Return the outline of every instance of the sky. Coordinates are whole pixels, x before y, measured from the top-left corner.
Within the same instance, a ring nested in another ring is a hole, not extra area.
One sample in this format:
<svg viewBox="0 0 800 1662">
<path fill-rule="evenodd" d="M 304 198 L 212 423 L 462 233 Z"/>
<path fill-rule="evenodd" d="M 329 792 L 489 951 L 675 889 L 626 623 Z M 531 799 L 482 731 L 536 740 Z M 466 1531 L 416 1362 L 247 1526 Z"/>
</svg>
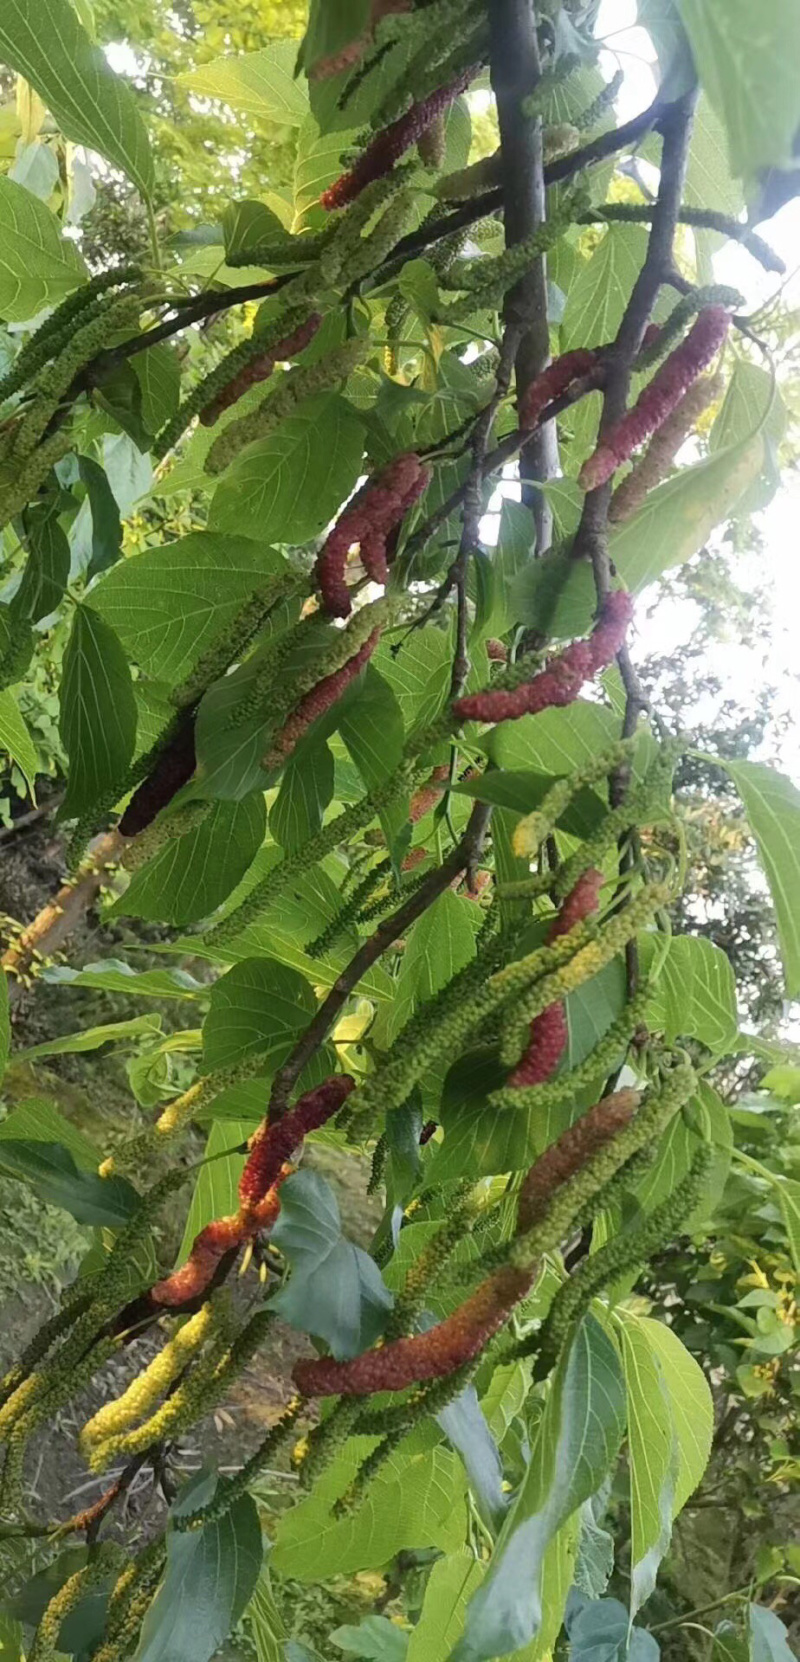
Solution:
<svg viewBox="0 0 800 1662">
<path fill-rule="evenodd" d="M 709 668 L 723 681 L 724 695 L 744 701 L 748 689 L 774 688 L 773 717 L 791 716 L 794 726 L 780 742 L 780 765 L 800 787 L 800 654 L 797 643 L 800 603 L 800 474 L 785 473 L 775 499 L 757 519 L 763 545 L 759 554 L 738 556 L 732 571 L 744 590 L 764 585 L 771 603 L 768 634 L 745 646 L 732 639 L 715 645 L 709 650 Z M 618 60 L 626 75 L 619 102 L 620 119 L 627 119 L 649 104 L 657 87 L 651 66 L 654 54 L 646 32 L 635 27 L 636 0 L 602 0 L 597 31 L 615 55 L 602 65 L 612 74 Z M 645 616 L 641 605 L 634 655 L 643 660 L 648 654 L 667 655 L 691 638 L 699 614 L 693 601 L 660 603 L 657 616 Z M 729 248 L 716 258 L 716 277 L 739 288 L 746 297 L 748 312 L 765 302 L 785 280 L 766 273 L 741 248 Z M 793 202 L 761 229 L 786 264 L 789 279 L 784 290 L 787 302 L 800 306 L 800 202 Z M 765 750 L 771 757 L 777 749 L 774 731 L 766 737 Z"/>
</svg>

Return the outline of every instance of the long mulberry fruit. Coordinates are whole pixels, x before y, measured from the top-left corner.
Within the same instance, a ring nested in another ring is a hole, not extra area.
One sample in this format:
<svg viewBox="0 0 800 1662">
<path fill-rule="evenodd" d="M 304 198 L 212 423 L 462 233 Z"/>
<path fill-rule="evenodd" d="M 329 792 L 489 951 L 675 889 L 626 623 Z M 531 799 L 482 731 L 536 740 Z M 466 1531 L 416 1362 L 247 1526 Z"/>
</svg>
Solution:
<svg viewBox="0 0 800 1662">
<path fill-rule="evenodd" d="M 283 1165 L 308 1133 L 324 1125 L 339 1109 L 355 1086 L 355 1081 L 349 1074 L 332 1076 L 320 1086 L 304 1095 L 289 1113 L 273 1125 L 265 1124 L 256 1135 L 239 1186 L 239 1198 L 243 1208 L 249 1209 L 261 1201 L 277 1180 Z"/>
<path fill-rule="evenodd" d="M 720 397 L 724 385 L 722 374 L 718 372 L 697 380 L 687 391 L 673 412 L 653 436 L 647 449 L 612 495 L 608 519 L 613 523 L 621 523 L 638 511 L 651 491 L 668 477 L 678 451 L 707 408 Z"/>
<path fill-rule="evenodd" d="M 539 712 L 550 707 L 567 705 L 577 697 L 585 681 L 612 662 L 623 643 L 633 615 L 633 602 L 627 591 L 614 591 L 607 597 L 597 624 L 588 640 L 573 643 L 549 662 L 547 666 L 530 680 L 513 690 L 490 689 L 458 699 L 453 706 L 454 715 L 461 721 L 497 722 Z"/>
<path fill-rule="evenodd" d="M 699 315 L 687 337 L 667 359 L 641 394 L 635 405 L 604 437 L 593 454 L 584 464 L 579 477 L 582 488 L 588 491 L 601 487 L 641 444 L 660 428 L 677 407 L 688 389 L 712 360 L 726 338 L 730 324 L 730 315 L 724 307 L 717 306 L 706 309 Z"/>
<path fill-rule="evenodd" d="M 250 387 L 267 379 L 272 375 L 276 364 L 294 358 L 308 346 L 321 325 L 322 318 L 320 313 L 312 312 L 309 317 L 284 339 L 271 346 L 262 356 L 253 358 L 243 365 L 229 383 L 215 395 L 200 413 L 199 419 L 202 426 L 211 427 L 216 423 L 222 413 L 239 400 Z"/>
<path fill-rule="evenodd" d="M 324 191 L 320 200 L 325 209 L 338 209 L 353 201 L 367 184 L 391 171 L 397 161 L 468 86 L 474 71 L 468 68 L 449 85 L 436 90 L 376 135 L 350 171 L 345 173 Z"/>
<path fill-rule="evenodd" d="M 316 566 L 316 577 L 326 612 L 331 616 L 348 617 L 351 610 L 351 601 L 345 578 L 348 552 L 358 544 L 368 575 L 384 582 L 388 565 L 387 537 L 428 485 L 431 473 L 414 452 L 396 457 L 375 479 L 367 481 L 343 511 L 320 552 Z"/>
<path fill-rule="evenodd" d="M 598 362 L 597 350 L 575 349 L 559 356 L 530 383 L 519 405 L 519 426 L 526 431 L 533 429 L 537 424 L 541 413 L 547 405 L 567 391 L 576 380 L 590 374 Z"/>
<path fill-rule="evenodd" d="M 641 1100 L 640 1093 L 626 1088 L 603 1099 L 584 1115 L 541 1155 L 528 1172 L 519 1195 L 517 1231 L 524 1234 L 545 1216 L 555 1190 L 560 1188 L 584 1166 L 588 1160 L 614 1138 L 631 1120 Z"/>
<path fill-rule="evenodd" d="M 382 631 L 376 628 L 344 666 L 322 680 L 304 696 L 274 739 L 262 765 L 268 772 L 282 765 L 292 753 L 309 727 L 332 707 L 361 672 L 378 645 Z"/>
<path fill-rule="evenodd" d="M 487 1278 L 472 1296 L 443 1321 L 425 1333 L 399 1339 L 346 1362 L 327 1358 L 296 1363 L 293 1376 L 300 1391 L 307 1396 L 340 1395 L 367 1395 L 377 1391 L 400 1390 L 420 1381 L 442 1378 L 479 1354 L 532 1284 L 533 1270 L 504 1268 Z"/>
</svg>

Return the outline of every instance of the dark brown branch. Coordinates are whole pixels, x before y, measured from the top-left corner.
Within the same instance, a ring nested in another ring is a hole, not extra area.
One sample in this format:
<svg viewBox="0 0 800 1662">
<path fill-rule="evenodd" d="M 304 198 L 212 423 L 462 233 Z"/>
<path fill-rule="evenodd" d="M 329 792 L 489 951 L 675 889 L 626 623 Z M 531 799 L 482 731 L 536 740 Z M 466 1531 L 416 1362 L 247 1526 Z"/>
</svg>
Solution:
<svg viewBox="0 0 800 1662">
<path fill-rule="evenodd" d="M 363 943 L 340 975 L 284 1065 L 275 1076 L 269 1106 L 269 1119 L 274 1122 L 285 1112 L 293 1087 L 304 1068 L 324 1041 L 352 992 L 363 976 L 376 962 L 434 902 L 460 874 L 469 871 L 479 862 L 492 811 L 488 805 L 477 803 L 473 810 L 465 832 L 459 844 L 397 911 L 383 921 L 373 935 Z"/>
<path fill-rule="evenodd" d="M 542 74 L 532 0 L 490 0 L 490 48 L 492 85 L 496 101 L 501 142 L 502 192 L 506 247 L 512 247 L 532 237 L 546 218 L 546 194 L 540 117 L 523 115 L 524 99 L 534 91 Z M 550 357 L 545 258 L 540 256 L 506 297 L 505 322 L 519 330 L 519 343 L 516 360 L 517 400 L 544 368 Z M 534 514 L 538 554 L 551 543 L 553 516 L 542 493 L 533 482 L 549 480 L 557 471 L 558 459 L 554 426 L 540 423 L 524 444 L 522 455 L 522 499 Z"/>
</svg>

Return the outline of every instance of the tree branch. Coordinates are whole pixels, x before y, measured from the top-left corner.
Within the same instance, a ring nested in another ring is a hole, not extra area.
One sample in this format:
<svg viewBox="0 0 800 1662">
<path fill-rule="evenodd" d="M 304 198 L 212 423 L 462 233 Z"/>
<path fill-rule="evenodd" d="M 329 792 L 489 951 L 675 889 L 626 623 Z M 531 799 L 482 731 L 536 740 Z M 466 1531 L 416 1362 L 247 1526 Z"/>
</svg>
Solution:
<svg viewBox="0 0 800 1662">
<path fill-rule="evenodd" d="M 535 90 L 542 74 L 532 0 L 489 0 L 491 81 L 496 100 L 501 144 L 502 195 L 507 248 L 531 238 L 546 218 L 541 119 L 523 115 L 523 100 Z M 547 364 L 550 356 L 545 258 L 540 256 L 510 292 L 505 305 L 505 322 L 520 329 L 516 364 L 517 400 Z M 555 430 L 550 423 L 540 424 L 524 444 L 522 455 L 522 498 L 535 517 L 538 554 L 551 543 L 552 515 L 543 493 L 526 481 L 545 481 L 557 472 L 558 460 Z"/>
</svg>

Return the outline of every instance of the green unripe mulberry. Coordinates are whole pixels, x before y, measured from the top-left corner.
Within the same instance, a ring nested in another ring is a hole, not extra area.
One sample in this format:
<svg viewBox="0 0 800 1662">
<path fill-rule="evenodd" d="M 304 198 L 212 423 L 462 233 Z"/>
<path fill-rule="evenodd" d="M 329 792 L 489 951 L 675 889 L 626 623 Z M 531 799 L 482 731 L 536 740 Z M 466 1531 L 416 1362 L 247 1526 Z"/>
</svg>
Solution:
<svg viewBox="0 0 800 1662">
<path fill-rule="evenodd" d="M 41 371 L 36 382 L 36 397 L 17 430 L 12 452 L 15 462 L 23 461 L 31 456 L 78 373 L 121 331 L 137 327 L 142 304 L 137 295 L 125 295 L 103 307 L 98 314 L 73 333 L 68 343 L 49 367 Z"/>
<path fill-rule="evenodd" d="M 5 376 L 0 379 L 0 405 L 19 390 L 51 360 L 67 346 L 75 334 L 76 327 L 93 321 L 89 314 L 99 315 L 99 299 L 109 288 L 126 286 L 141 281 L 144 272 L 137 265 L 100 273 L 78 288 L 56 307 L 23 347 Z"/>
<path fill-rule="evenodd" d="M 212 475 L 220 474 L 246 446 L 270 436 L 296 409 L 301 402 L 319 393 L 339 387 L 365 359 L 371 349 L 369 341 L 353 339 L 336 348 L 323 359 L 312 365 L 297 368 L 286 373 L 279 384 L 253 412 L 230 423 L 212 445 L 204 464 L 205 471 Z"/>
<path fill-rule="evenodd" d="M 587 193 L 582 189 L 567 194 L 553 216 L 531 236 L 496 257 L 465 262 L 451 272 L 448 281 L 471 292 L 448 308 L 440 320 L 445 323 L 467 322 L 477 310 L 493 310 L 502 304 L 506 292 L 520 280 L 536 260 L 553 248 L 588 205 Z"/>
<path fill-rule="evenodd" d="M 264 330 L 251 336 L 235 348 L 206 376 L 202 379 L 187 398 L 183 400 L 176 414 L 158 435 L 153 448 L 154 460 L 163 460 L 178 441 L 195 416 L 199 415 L 236 377 L 251 359 L 264 356 L 272 345 L 276 345 L 306 320 L 309 308 L 298 295 L 292 305 L 288 286 L 283 295 L 288 307 Z"/>
<path fill-rule="evenodd" d="M 662 359 L 696 316 L 707 307 L 722 306 L 732 311 L 744 304 L 743 295 L 729 286 L 714 284 L 694 289 L 679 301 L 664 324 L 659 327 L 652 341 L 640 350 L 635 365 L 637 372 L 652 367 Z"/>
<path fill-rule="evenodd" d="M 47 1605 L 36 1629 L 31 1647 L 27 1652 L 28 1662 L 49 1662 L 56 1656 L 62 1623 L 79 1602 L 101 1585 L 118 1566 L 123 1555 L 121 1547 L 117 1543 L 103 1542 L 94 1552 L 89 1562 L 67 1579 Z"/>
</svg>

